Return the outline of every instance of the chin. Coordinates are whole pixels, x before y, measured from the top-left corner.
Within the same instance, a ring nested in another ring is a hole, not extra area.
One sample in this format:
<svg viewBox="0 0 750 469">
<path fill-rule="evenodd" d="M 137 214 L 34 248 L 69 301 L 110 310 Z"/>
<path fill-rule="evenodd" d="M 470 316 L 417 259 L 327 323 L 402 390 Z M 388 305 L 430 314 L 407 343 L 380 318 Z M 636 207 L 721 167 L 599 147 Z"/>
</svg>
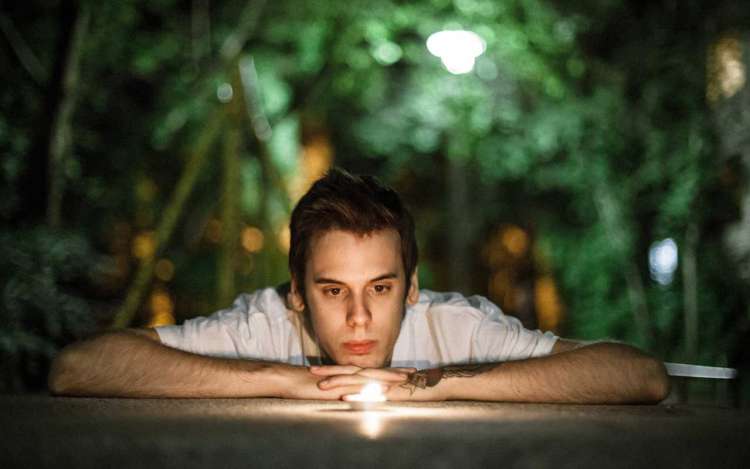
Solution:
<svg viewBox="0 0 750 469">
<path fill-rule="evenodd" d="M 342 364 L 347 365 L 352 365 L 357 366 L 361 368 L 383 368 L 385 360 L 380 357 L 371 356 L 367 355 L 360 355 L 358 356 L 349 356 L 345 357 Z"/>
</svg>

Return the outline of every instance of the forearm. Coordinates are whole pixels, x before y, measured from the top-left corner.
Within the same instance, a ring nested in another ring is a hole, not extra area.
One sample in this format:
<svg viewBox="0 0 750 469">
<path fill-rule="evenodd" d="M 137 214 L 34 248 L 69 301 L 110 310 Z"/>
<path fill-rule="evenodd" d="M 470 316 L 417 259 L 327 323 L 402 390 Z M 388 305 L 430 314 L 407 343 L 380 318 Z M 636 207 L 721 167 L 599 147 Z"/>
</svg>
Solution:
<svg viewBox="0 0 750 469">
<path fill-rule="evenodd" d="M 438 372 L 425 372 L 424 389 L 434 385 L 434 391 L 448 399 L 522 402 L 575 403 L 618 403 L 657 402 L 665 398 L 669 390 L 669 381 L 662 363 L 630 346 L 612 343 L 598 343 L 570 351 L 532 359 L 491 364 L 444 367 Z M 419 392 L 420 386 L 415 386 L 414 393 Z"/>
<path fill-rule="evenodd" d="M 148 338 L 126 331 L 105 334 L 72 345 L 63 350 L 53 363 L 49 379 L 50 392 L 58 395 L 124 397 L 240 397 L 275 396 L 281 393 L 279 380 L 267 379 L 274 375 L 271 368 L 288 367 L 284 365 L 261 362 L 200 356 L 168 347 Z"/>
</svg>

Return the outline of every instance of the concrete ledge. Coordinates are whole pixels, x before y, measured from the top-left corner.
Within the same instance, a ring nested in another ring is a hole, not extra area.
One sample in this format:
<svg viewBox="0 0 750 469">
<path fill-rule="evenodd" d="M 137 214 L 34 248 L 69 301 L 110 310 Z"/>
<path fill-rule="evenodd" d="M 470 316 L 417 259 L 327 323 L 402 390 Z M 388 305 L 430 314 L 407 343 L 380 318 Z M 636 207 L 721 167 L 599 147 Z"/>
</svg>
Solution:
<svg viewBox="0 0 750 469">
<path fill-rule="evenodd" d="M 119 399 L 55 398 L 44 396 L 0 396 L 0 427 L 3 435 L 0 450 L 0 467 L 26 467 L 83 468 L 122 467 L 277 467 L 458 467 L 462 469 L 493 466 L 516 467 L 747 467 L 750 451 L 747 441 L 750 430 L 750 412 L 724 408 L 687 406 L 580 406 L 457 402 L 412 404 L 389 403 L 384 409 L 373 412 L 349 411 L 346 403 L 271 399 L 204 400 L 198 399 Z"/>
</svg>

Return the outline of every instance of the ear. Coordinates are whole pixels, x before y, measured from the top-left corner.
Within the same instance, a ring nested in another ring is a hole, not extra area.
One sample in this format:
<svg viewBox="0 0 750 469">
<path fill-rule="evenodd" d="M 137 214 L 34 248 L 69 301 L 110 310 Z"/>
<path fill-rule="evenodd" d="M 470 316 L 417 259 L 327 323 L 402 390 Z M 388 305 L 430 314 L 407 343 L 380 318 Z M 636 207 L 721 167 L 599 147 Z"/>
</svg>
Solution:
<svg viewBox="0 0 750 469">
<path fill-rule="evenodd" d="M 294 278 L 292 278 L 291 283 L 291 287 L 287 297 L 287 301 L 294 311 L 300 312 L 304 311 L 305 307 L 305 303 L 303 298 L 298 288 L 298 284 Z"/>
<path fill-rule="evenodd" d="M 416 304 L 419 298 L 418 272 L 418 267 L 415 267 L 414 271 L 411 276 L 410 286 L 407 295 L 407 303 L 411 305 Z"/>
</svg>

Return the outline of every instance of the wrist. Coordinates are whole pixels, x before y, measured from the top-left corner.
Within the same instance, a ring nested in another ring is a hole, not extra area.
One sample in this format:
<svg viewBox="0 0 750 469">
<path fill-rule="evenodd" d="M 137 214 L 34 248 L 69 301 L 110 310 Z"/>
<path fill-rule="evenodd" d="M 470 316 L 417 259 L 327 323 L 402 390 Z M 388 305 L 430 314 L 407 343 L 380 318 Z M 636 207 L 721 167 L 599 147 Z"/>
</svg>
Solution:
<svg viewBox="0 0 750 469">
<path fill-rule="evenodd" d="M 436 394 L 436 400 L 451 400 L 456 398 L 454 394 L 454 380 L 446 379 L 447 377 L 445 371 L 442 367 L 434 370 L 439 370 L 439 382 L 432 388 Z"/>
<path fill-rule="evenodd" d="M 500 382 L 507 382 L 507 375 L 498 371 L 502 363 L 481 363 L 477 364 L 449 365 L 441 368 L 442 372 L 440 383 L 434 388 L 439 390 L 444 400 L 505 400 L 497 394 L 498 388 L 506 390 L 506 385 L 500 385 Z"/>
<path fill-rule="evenodd" d="M 443 368 L 433 368 L 429 369 L 423 369 L 411 374 L 406 382 L 400 386 L 409 391 L 409 398 L 416 400 L 421 400 L 434 401 L 447 400 L 451 398 L 450 385 L 448 381 L 444 380 L 444 372 Z"/>
</svg>

